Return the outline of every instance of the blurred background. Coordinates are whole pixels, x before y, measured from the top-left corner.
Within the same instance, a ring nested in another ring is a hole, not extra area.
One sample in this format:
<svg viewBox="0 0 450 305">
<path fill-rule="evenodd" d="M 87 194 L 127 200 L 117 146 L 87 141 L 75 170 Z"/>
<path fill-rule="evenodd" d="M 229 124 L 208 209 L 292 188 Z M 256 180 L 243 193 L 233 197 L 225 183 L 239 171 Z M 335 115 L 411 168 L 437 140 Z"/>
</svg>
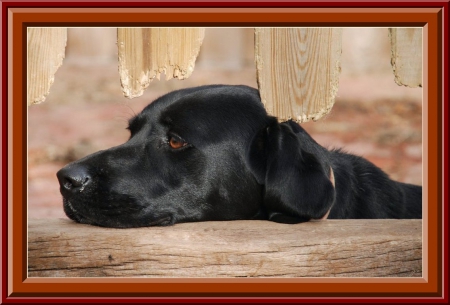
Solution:
<svg viewBox="0 0 450 305">
<path fill-rule="evenodd" d="M 64 217 L 56 172 L 66 164 L 98 150 L 121 144 L 128 139 L 127 121 L 154 99 L 172 90 L 207 84 L 244 84 L 257 88 L 254 58 L 254 28 L 207 28 L 203 44 L 192 76 L 185 80 L 154 80 L 142 96 L 131 100 L 123 97 L 119 79 L 117 53 L 117 28 L 73 28 L 68 30 L 68 37 L 65 60 L 55 75 L 55 81 L 44 103 L 28 107 L 28 218 Z M 395 83 L 390 62 L 390 44 L 387 28 L 346 28 L 343 32 L 343 39 L 341 63 L 342 71 L 335 105 L 327 116 L 316 122 L 302 123 L 303 127 L 322 145 L 329 148 L 342 148 L 346 151 L 366 158 L 385 171 L 392 179 L 422 185 L 422 88 L 410 88 L 399 86 Z"/>
</svg>

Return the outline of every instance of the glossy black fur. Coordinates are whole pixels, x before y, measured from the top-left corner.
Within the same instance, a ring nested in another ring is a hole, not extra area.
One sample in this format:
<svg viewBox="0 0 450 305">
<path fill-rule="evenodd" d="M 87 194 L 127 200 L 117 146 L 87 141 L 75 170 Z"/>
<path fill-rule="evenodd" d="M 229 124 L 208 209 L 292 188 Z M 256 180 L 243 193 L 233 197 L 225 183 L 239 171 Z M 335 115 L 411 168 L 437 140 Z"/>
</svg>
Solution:
<svg viewBox="0 0 450 305">
<path fill-rule="evenodd" d="M 391 181 L 386 174 L 365 159 L 337 150 L 328 151 L 313 140 L 301 126 L 291 121 L 278 123 L 276 119 L 267 115 L 256 89 L 244 86 L 211 85 L 174 91 L 155 100 L 129 122 L 130 138 L 126 143 L 91 155 L 67 165 L 57 173 L 63 197 L 64 209 L 68 217 L 78 222 L 109 227 L 136 227 L 213 220 L 264 219 L 286 223 L 297 223 L 321 218 L 331 209 L 328 218 L 422 218 L 422 187 Z M 169 141 L 171 137 L 184 140 L 187 144 L 179 149 L 170 148 Z M 330 181 L 330 167 L 334 171 L 335 185 Z"/>
</svg>

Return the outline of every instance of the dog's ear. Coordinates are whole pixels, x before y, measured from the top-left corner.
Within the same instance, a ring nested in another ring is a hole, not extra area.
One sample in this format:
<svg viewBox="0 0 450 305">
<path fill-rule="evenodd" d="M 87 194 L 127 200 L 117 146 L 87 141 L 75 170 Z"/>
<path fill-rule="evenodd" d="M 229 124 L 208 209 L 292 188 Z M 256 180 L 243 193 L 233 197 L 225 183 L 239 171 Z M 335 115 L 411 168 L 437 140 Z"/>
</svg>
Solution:
<svg viewBox="0 0 450 305">
<path fill-rule="evenodd" d="M 255 135 L 247 151 L 247 164 L 258 182 L 264 186 L 264 207 L 268 216 L 269 220 L 285 223 L 297 223 L 326 217 L 335 200 L 334 177 L 333 172 L 329 164 L 327 151 L 313 140 L 299 125 L 291 121 L 279 124 L 276 119 L 272 119 L 268 126 Z"/>
</svg>

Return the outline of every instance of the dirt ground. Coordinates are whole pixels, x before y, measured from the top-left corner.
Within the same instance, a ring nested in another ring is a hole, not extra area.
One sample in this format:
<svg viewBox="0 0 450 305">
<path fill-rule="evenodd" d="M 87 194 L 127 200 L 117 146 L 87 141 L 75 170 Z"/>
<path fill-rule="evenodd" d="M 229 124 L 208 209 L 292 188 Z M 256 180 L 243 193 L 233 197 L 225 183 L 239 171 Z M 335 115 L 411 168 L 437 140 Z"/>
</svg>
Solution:
<svg viewBox="0 0 450 305">
<path fill-rule="evenodd" d="M 123 97 L 116 65 L 100 65 L 94 66 L 67 62 L 59 69 L 47 100 L 43 104 L 30 106 L 28 110 L 28 218 L 65 217 L 62 207 L 62 202 L 56 177 L 56 172 L 67 163 L 96 151 L 120 144 L 128 138 L 127 120 L 157 97 L 175 89 L 205 84 L 219 83 L 230 84 L 244 84 L 256 87 L 256 74 L 254 69 L 234 71 L 196 70 L 188 80 L 153 81 L 142 97 L 130 100 Z M 422 185 L 422 90 L 418 88 L 407 88 L 396 85 L 393 80 L 393 76 L 384 74 L 364 77 L 341 77 L 339 90 L 335 105 L 329 115 L 316 122 L 309 122 L 301 125 L 321 144 L 330 148 L 342 148 L 346 151 L 363 156 L 374 163 L 396 180 Z"/>
</svg>

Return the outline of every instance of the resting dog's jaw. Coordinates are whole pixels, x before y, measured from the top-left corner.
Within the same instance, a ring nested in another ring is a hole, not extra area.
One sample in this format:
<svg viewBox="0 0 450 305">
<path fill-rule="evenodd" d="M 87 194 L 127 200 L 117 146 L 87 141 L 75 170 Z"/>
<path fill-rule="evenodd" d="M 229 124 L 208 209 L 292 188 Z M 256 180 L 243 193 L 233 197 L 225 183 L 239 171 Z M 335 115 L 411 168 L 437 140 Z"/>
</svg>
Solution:
<svg viewBox="0 0 450 305">
<path fill-rule="evenodd" d="M 63 202 L 65 211 L 67 216 L 73 220 L 80 223 L 88 223 L 90 222 L 86 222 L 85 218 L 74 208 L 70 201 L 64 198 L 63 197 Z"/>
</svg>

